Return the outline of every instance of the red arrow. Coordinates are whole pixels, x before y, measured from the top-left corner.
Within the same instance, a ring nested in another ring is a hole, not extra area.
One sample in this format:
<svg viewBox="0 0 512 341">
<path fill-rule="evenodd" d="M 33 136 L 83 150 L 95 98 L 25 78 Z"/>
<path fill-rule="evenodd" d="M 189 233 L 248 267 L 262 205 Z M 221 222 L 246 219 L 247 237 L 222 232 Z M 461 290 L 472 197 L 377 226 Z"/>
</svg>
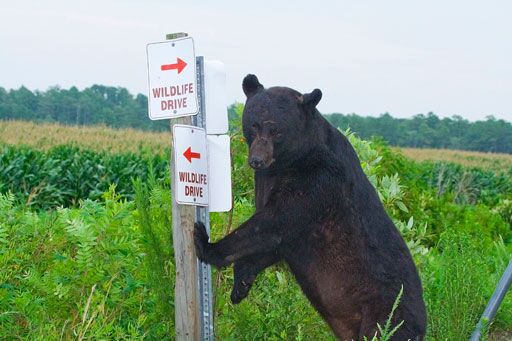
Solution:
<svg viewBox="0 0 512 341">
<path fill-rule="evenodd" d="M 187 160 L 191 163 L 192 163 L 192 159 L 195 158 L 199 159 L 201 158 L 201 154 L 200 153 L 194 152 L 191 151 L 191 147 L 189 147 L 183 154 Z"/>
<path fill-rule="evenodd" d="M 174 64 L 167 64 L 161 65 L 161 70 L 163 71 L 176 69 L 178 74 L 180 74 L 183 69 L 187 66 L 187 63 L 178 57 L 177 60 L 178 61 Z"/>
</svg>

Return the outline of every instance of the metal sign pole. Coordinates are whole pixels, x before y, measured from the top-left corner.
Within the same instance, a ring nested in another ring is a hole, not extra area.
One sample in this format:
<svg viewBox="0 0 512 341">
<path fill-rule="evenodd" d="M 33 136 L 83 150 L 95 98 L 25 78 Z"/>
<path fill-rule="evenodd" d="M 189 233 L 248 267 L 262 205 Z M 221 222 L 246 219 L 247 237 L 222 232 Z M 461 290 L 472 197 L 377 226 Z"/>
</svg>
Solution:
<svg viewBox="0 0 512 341">
<path fill-rule="evenodd" d="M 512 261 L 511 259 L 495 290 L 490 299 L 490 300 L 481 317 L 474 332 L 473 332 L 471 336 L 470 341 L 478 341 L 481 339 L 482 329 L 486 323 L 489 327 L 489 325 L 493 320 L 500 305 L 503 300 L 507 290 L 511 287 L 512 283 Z"/>
<path fill-rule="evenodd" d="M 211 279 L 211 269 L 210 265 L 201 262 L 197 259 L 198 265 L 199 297 L 201 325 L 201 339 L 210 341 L 214 340 L 213 316 L 212 305 L 213 297 Z M 193 119 L 194 125 L 205 129 L 206 127 L 204 71 L 204 58 L 201 56 L 196 57 L 197 78 L 200 111 Z M 208 206 L 202 207 L 196 206 L 196 221 L 202 221 L 204 224 L 209 235 L 210 231 L 209 211 Z"/>
</svg>

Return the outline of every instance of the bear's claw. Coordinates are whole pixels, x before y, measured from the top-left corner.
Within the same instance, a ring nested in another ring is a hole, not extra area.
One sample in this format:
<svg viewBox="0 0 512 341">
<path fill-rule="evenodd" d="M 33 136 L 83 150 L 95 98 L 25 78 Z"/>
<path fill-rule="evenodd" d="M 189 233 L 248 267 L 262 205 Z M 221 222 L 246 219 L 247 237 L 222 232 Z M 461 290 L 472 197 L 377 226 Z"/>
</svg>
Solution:
<svg viewBox="0 0 512 341">
<path fill-rule="evenodd" d="M 197 256 L 202 262 L 206 262 L 206 249 L 209 243 L 208 240 L 209 238 L 204 225 L 202 222 L 196 222 L 194 225 L 194 240 L 196 251 Z"/>
<path fill-rule="evenodd" d="M 233 304 L 237 304 L 241 302 L 243 299 L 247 297 L 250 289 L 252 285 L 252 283 L 245 283 L 243 280 L 239 283 L 235 282 L 234 286 L 232 290 L 231 295 L 230 297 Z"/>
</svg>

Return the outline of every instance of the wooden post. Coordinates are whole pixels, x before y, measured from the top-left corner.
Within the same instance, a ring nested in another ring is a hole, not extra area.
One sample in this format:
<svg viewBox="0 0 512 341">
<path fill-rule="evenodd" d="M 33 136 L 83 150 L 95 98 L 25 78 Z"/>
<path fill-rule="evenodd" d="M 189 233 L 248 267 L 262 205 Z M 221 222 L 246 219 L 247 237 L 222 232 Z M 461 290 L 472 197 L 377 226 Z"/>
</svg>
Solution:
<svg viewBox="0 0 512 341">
<path fill-rule="evenodd" d="M 200 340 L 200 325 L 198 293 L 197 268 L 197 259 L 194 246 L 193 236 L 195 216 L 196 211 L 194 206 L 184 205 L 177 204 L 173 197 L 172 209 L 173 241 L 176 273 L 175 292 L 174 300 L 175 302 L 175 318 L 176 340 Z M 191 117 L 184 117 L 171 120 L 172 124 L 184 124 L 191 125 Z M 171 188 L 174 188 L 175 177 L 174 174 L 174 153 L 171 153 Z M 172 141 L 171 148 L 174 148 Z"/>
<path fill-rule="evenodd" d="M 199 292 L 197 276 L 198 270 L 198 263 L 194 246 L 193 235 L 196 210 L 194 206 L 176 204 L 173 192 L 172 208 L 173 242 L 176 272 L 175 293 L 174 299 L 175 303 L 175 324 L 176 340 L 200 340 L 201 334 L 201 325 L 199 313 Z M 179 124 L 192 125 L 192 116 L 170 119 L 171 131 L 171 151 L 175 148 L 173 144 L 172 127 L 175 124 Z M 174 190 L 175 183 L 174 168 L 174 153 L 171 152 L 170 168 L 171 184 L 171 189 Z M 166 40 L 174 39 L 187 36 L 187 33 L 166 34 Z"/>
</svg>

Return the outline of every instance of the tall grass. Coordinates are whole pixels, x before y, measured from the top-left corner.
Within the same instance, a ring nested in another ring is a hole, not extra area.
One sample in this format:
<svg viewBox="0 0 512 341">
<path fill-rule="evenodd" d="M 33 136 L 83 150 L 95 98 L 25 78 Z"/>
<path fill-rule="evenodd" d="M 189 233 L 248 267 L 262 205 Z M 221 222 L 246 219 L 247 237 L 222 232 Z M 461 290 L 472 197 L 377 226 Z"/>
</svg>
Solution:
<svg viewBox="0 0 512 341">
<path fill-rule="evenodd" d="M 429 321 L 428 326 L 429 330 L 428 335 L 431 340 L 467 340 L 475 326 L 486 303 L 485 293 L 488 286 L 488 276 L 487 267 L 483 260 L 484 255 L 481 248 L 476 241 L 465 234 L 452 230 L 443 233 L 438 247 L 440 252 L 437 257 L 432 259 L 429 274 L 425 273 L 426 297 Z"/>
<path fill-rule="evenodd" d="M 28 121 L 8 121 L 0 120 L 0 142 L 13 145 L 24 145 L 34 147 L 38 149 L 47 150 L 59 145 L 72 145 L 97 151 L 107 151 L 115 153 L 120 152 L 138 152 L 141 150 L 148 150 L 155 154 L 165 153 L 170 148 L 170 133 L 162 132 L 149 132 L 128 128 L 118 129 L 108 128 L 104 126 L 66 126 L 59 124 L 27 122 Z"/>
<path fill-rule="evenodd" d="M 504 170 L 512 168 L 512 154 L 475 152 L 458 150 L 437 149 L 425 148 L 393 148 L 393 149 L 402 153 L 406 156 L 417 161 L 443 161 L 452 162 L 467 167 L 478 167 L 483 169 L 496 171 L 500 172 Z"/>
<path fill-rule="evenodd" d="M 99 151 L 122 152 L 137 152 L 141 150 L 149 150 L 155 153 L 164 153 L 170 146 L 170 134 L 166 132 L 149 132 L 129 128 L 115 129 L 102 126 L 65 126 L 60 124 L 27 122 L 14 120 L 10 121 L 0 120 L 0 142 L 15 145 L 26 145 L 45 150 L 49 149 L 55 146 L 64 144 L 73 145 L 78 145 L 84 148 Z M 453 162 L 468 167 L 477 167 L 497 171 L 512 168 L 512 154 L 489 153 L 442 149 L 416 148 L 393 148 L 394 152 L 399 152 L 416 161 L 444 161 Z"/>
<path fill-rule="evenodd" d="M 149 270 L 147 274 L 148 282 L 150 288 L 157 298 L 155 309 L 156 314 L 162 317 L 165 322 L 166 334 L 170 336 L 174 333 L 174 299 L 173 295 L 175 279 L 174 275 L 175 271 L 173 250 L 172 243 L 172 219 L 170 191 L 158 186 L 154 175 L 150 174 L 149 180 L 147 184 L 144 183 L 139 179 L 134 180 L 135 199 L 134 200 L 137 209 L 135 219 L 141 231 L 141 243 L 145 252 L 145 261 Z"/>
</svg>

